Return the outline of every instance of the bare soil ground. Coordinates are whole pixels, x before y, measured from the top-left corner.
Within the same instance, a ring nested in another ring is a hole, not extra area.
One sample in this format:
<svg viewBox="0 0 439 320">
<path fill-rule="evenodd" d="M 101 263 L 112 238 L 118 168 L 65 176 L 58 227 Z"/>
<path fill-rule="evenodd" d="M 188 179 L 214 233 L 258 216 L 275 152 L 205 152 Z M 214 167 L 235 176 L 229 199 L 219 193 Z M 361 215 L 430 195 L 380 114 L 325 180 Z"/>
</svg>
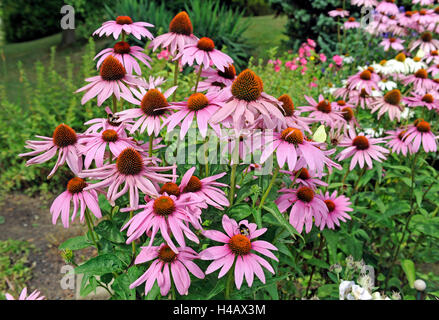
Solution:
<svg viewBox="0 0 439 320">
<path fill-rule="evenodd" d="M 65 229 L 59 221 L 56 225 L 52 224 L 49 208 L 52 198 L 49 202 L 21 194 L 7 194 L 0 204 L 0 214 L 5 220 L 3 224 L 0 224 L 0 240 L 14 239 L 27 241 L 35 246 L 29 257 L 29 261 L 33 268 L 32 272 L 33 276 L 31 280 L 27 283 L 28 290 L 33 290 L 38 289 L 47 299 L 56 300 L 75 299 L 75 290 L 65 290 L 61 288 L 60 281 L 65 274 L 61 273 L 61 268 L 66 264 L 60 254 L 58 247 L 60 244 L 69 238 L 84 234 L 86 226 L 76 223 Z M 81 257 L 94 255 L 93 249 L 84 249 L 75 253 L 77 262 L 83 260 Z"/>
</svg>

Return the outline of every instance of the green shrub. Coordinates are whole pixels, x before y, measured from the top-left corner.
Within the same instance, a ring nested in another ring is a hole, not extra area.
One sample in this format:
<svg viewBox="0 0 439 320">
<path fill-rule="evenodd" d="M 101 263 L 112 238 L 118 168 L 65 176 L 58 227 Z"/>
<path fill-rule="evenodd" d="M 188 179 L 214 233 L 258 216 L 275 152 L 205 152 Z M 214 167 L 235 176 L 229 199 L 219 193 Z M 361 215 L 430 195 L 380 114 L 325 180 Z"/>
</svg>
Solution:
<svg viewBox="0 0 439 320">
<path fill-rule="evenodd" d="M 222 49 L 226 48 L 225 52 L 231 56 L 239 70 L 245 67 L 249 58 L 249 48 L 243 35 L 249 25 L 248 21 L 242 20 L 243 12 L 232 10 L 223 5 L 219 1 L 205 0 L 192 0 L 185 3 L 183 9 L 187 11 L 194 27 L 194 34 L 199 37 L 205 36 L 210 38 L 214 41 L 217 48 Z M 119 15 L 127 15 L 138 21 L 145 21 L 154 24 L 155 28 L 151 31 L 157 35 L 168 31 L 169 24 L 175 13 L 168 10 L 163 2 L 159 5 L 153 2 L 148 2 L 144 0 L 123 0 L 114 5 L 105 7 L 109 16 L 114 19 Z M 135 42 L 145 47 L 145 40 Z"/>
<path fill-rule="evenodd" d="M 2 9 L 3 30 L 4 30 L 6 41 L 13 42 L 27 41 L 43 37 L 60 31 L 60 9 L 63 5 L 63 0 L 35 0 L 31 1 L 25 0 L 3 0 Z"/>
</svg>

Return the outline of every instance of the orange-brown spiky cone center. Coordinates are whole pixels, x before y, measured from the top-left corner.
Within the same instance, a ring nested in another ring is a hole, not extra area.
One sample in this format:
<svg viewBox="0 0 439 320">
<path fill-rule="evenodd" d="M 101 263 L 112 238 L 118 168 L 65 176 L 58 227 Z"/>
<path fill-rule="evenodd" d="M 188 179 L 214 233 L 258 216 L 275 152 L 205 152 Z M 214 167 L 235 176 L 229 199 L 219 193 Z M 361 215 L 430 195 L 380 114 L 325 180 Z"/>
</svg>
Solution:
<svg viewBox="0 0 439 320">
<path fill-rule="evenodd" d="M 342 115 L 344 119 L 348 122 L 352 120 L 354 117 L 354 113 L 352 109 L 353 108 L 347 107 L 346 107 L 342 109 Z"/>
<path fill-rule="evenodd" d="M 149 89 L 142 99 L 141 104 L 141 109 L 146 115 L 151 116 L 158 116 L 163 115 L 166 111 L 166 109 L 161 109 L 168 106 L 167 100 L 163 94 L 157 89 Z"/>
<path fill-rule="evenodd" d="M 326 99 L 325 99 L 321 101 L 317 104 L 317 110 L 318 110 L 324 113 L 329 113 L 333 110 L 332 109 L 330 102 Z"/>
<path fill-rule="evenodd" d="M 291 98 L 288 94 L 282 94 L 278 99 L 282 104 L 281 103 L 281 108 L 285 116 L 289 117 L 294 115 L 294 104 Z"/>
<path fill-rule="evenodd" d="M 423 42 L 430 42 L 433 38 L 432 34 L 430 32 L 426 31 L 421 34 L 421 38 Z"/>
<path fill-rule="evenodd" d="M 224 68 L 224 71 L 222 71 L 218 70 L 218 75 L 222 77 L 230 80 L 234 80 L 236 76 L 236 71 L 235 67 L 231 64 L 229 66 Z"/>
<path fill-rule="evenodd" d="M 384 101 L 389 104 L 397 106 L 400 104 L 401 100 L 401 92 L 397 89 L 395 89 L 388 92 L 384 95 Z"/>
<path fill-rule="evenodd" d="M 365 70 L 360 73 L 360 78 L 363 80 L 371 80 L 371 72 L 369 70 Z"/>
<path fill-rule="evenodd" d="M 405 139 L 404 137 L 407 131 L 405 130 L 401 131 L 398 135 L 398 139 L 402 141 L 406 140 Z"/>
<path fill-rule="evenodd" d="M 166 182 L 161 188 L 159 192 L 161 194 L 166 193 L 169 195 L 173 195 L 177 197 L 180 195 L 180 190 L 177 184 L 176 184 L 172 182 Z"/>
<path fill-rule="evenodd" d="M 282 131 L 281 136 L 282 139 L 292 144 L 296 144 L 295 145 L 303 143 L 304 139 L 303 133 L 299 129 L 295 128 L 287 128 Z"/>
<path fill-rule="evenodd" d="M 119 60 L 114 57 L 110 55 L 103 61 L 101 66 L 100 73 L 102 79 L 109 81 L 115 81 L 123 79 L 126 73 L 126 71 L 124 67 L 119 61 Z"/>
<path fill-rule="evenodd" d="M 126 175 L 135 175 L 139 174 L 142 170 L 143 165 L 143 161 L 141 156 L 139 152 L 132 148 L 127 148 L 121 152 L 116 161 L 116 165 L 117 169 L 121 174 Z"/>
<path fill-rule="evenodd" d="M 185 11 L 182 11 L 175 16 L 170 23 L 169 27 L 169 31 L 175 33 L 184 35 L 189 36 L 193 33 L 193 27 L 190 19 L 188 15 Z"/>
<path fill-rule="evenodd" d="M 349 17 L 348 20 L 350 22 L 355 22 L 355 18 L 353 17 Z"/>
<path fill-rule="evenodd" d="M 132 19 L 128 16 L 118 16 L 116 19 L 116 23 L 122 25 L 127 24 L 131 24 L 133 23 Z"/>
<path fill-rule="evenodd" d="M 76 133 L 72 128 L 67 125 L 63 124 L 59 124 L 61 125 L 57 126 L 53 133 L 53 143 L 57 146 L 61 148 L 66 147 L 70 145 L 74 145 L 77 141 L 77 137 Z"/>
<path fill-rule="evenodd" d="M 177 257 L 177 255 L 169 246 L 165 244 L 159 249 L 158 256 L 159 259 L 166 263 L 171 263 L 175 261 Z"/>
<path fill-rule="evenodd" d="M 404 53 L 400 53 L 395 57 L 395 61 L 396 60 L 400 62 L 404 62 L 406 59 L 406 55 Z"/>
<path fill-rule="evenodd" d="M 262 81 L 254 72 L 249 69 L 246 69 L 240 73 L 234 81 L 232 85 L 231 91 L 234 97 L 240 100 L 244 100 L 249 102 L 252 101 L 256 101 L 260 96 L 262 92 L 263 86 Z"/>
<path fill-rule="evenodd" d="M 201 110 L 208 106 L 209 102 L 206 96 L 202 93 L 195 93 L 191 95 L 188 100 L 187 105 L 190 110 L 195 111 Z"/>
<path fill-rule="evenodd" d="M 130 46 L 127 42 L 123 41 L 120 41 L 115 44 L 113 48 L 115 53 L 122 54 L 126 54 L 130 53 Z"/>
<path fill-rule="evenodd" d="M 305 168 L 301 168 L 301 169 L 295 172 L 294 171 L 294 176 L 296 176 L 301 179 L 303 180 L 307 180 L 311 178 L 310 177 L 308 170 Z M 298 176 L 296 175 L 299 174 Z"/>
<path fill-rule="evenodd" d="M 198 41 L 197 45 L 198 49 L 203 50 L 209 52 L 214 50 L 215 46 L 213 40 L 207 37 L 203 37 Z"/>
<path fill-rule="evenodd" d="M 431 127 L 429 123 L 423 120 L 421 120 L 417 122 L 416 127 L 418 131 L 424 133 L 429 132 L 431 131 Z"/>
<path fill-rule="evenodd" d="M 161 195 L 163 196 L 161 196 L 154 200 L 153 207 L 154 213 L 160 216 L 164 216 L 166 217 L 173 213 L 175 210 L 175 205 L 174 201 L 171 197 Z"/>
<path fill-rule="evenodd" d="M 84 179 L 77 177 L 73 177 L 75 178 L 70 179 L 67 185 L 67 189 L 71 194 L 80 193 L 87 185 Z"/>
<path fill-rule="evenodd" d="M 107 142 L 114 142 L 118 140 L 118 135 L 116 131 L 111 129 L 108 129 L 102 132 L 102 139 Z"/>
<path fill-rule="evenodd" d="M 434 97 L 430 94 L 425 94 L 422 99 L 423 102 L 429 103 L 433 103 L 434 99 Z"/>
<path fill-rule="evenodd" d="M 329 213 L 333 212 L 334 211 L 336 206 L 335 207 L 335 203 L 331 200 L 327 199 L 329 200 L 324 200 L 325 203 L 328 209 Z"/>
<path fill-rule="evenodd" d="M 298 199 L 304 202 L 306 202 L 308 203 L 312 201 L 314 197 L 314 192 L 311 188 L 304 186 L 303 186 L 298 189 L 297 194 Z"/>
<path fill-rule="evenodd" d="M 426 70 L 421 68 L 422 69 L 417 70 L 414 75 L 415 75 L 416 78 L 426 79 L 428 78 L 428 74 Z"/>
<path fill-rule="evenodd" d="M 229 241 L 229 247 L 232 252 L 236 255 L 245 255 L 251 252 L 251 243 L 249 239 L 249 238 L 244 235 L 240 234 L 239 234 L 232 236 Z"/>
<path fill-rule="evenodd" d="M 359 150 L 365 150 L 369 148 L 369 140 L 364 136 L 358 136 L 353 139 L 353 146 L 354 146 Z"/>
<path fill-rule="evenodd" d="M 197 177 L 196 176 L 192 176 L 189 180 L 186 186 L 183 190 L 184 193 L 191 192 L 196 192 L 201 190 L 202 188 L 202 184 L 201 180 Z"/>
</svg>

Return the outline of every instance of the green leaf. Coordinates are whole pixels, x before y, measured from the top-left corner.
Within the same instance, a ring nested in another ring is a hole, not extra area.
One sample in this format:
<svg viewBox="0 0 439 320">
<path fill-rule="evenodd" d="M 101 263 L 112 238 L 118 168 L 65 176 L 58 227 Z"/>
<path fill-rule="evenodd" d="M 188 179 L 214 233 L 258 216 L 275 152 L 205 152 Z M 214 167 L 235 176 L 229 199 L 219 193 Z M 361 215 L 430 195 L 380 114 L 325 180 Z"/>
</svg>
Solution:
<svg viewBox="0 0 439 320">
<path fill-rule="evenodd" d="M 312 259 L 307 260 L 308 263 L 315 266 L 326 269 L 329 269 L 329 265 L 324 261 L 319 259 L 314 258 L 310 258 Z"/>
<path fill-rule="evenodd" d="M 401 266 L 406 275 L 408 281 L 411 288 L 414 288 L 414 282 L 416 277 L 415 270 L 415 265 L 413 261 L 408 259 L 406 259 L 401 262 Z"/>
<path fill-rule="evenodd" d="M 149 292 L 145 297 L 145 300 L 155 300 L 155 298 L 159 295 L 160 291 L 160 289 L 157 283 L 157 281 L 156 280 L 153 286 Z"/>
<path fill-rule="evenodd" d="M 207 300 L 209 300 L 213 298 L 220 293 L 224 291 L 225 287 L 225 282 L 223 281 L 217 281 L 216 284 L 212 290 L 207 294 L 206 299 Z"/>
<path fill-rule="evenodd" d="M 231 207 L 228 211 L 228 215 L 232 218 L 239 222 L 247 217 L 252 213 L 251 208 L 248 204 L 244 203 L 240 203 Z"/>
<path fill-rule="evenodd" d="M 327 284 L 318 288 L 317 294 L 319 298 L 325 298 L 334 297 L 338 297 L 338 285 L 336 284 Z"/>
<path fill-rule="evenodd" d="M 59 247 L 60 250 L 70 249 L 71 250 L 78 250 L 86 248 L 92 245 L 94 245 L 89 241 L 86 236 L 79 236 L 77 237 L 71 238 L 62 243 Z"/>
<path fill-rule="evenodd" d="M 104 238 L 112 242 L 117 243 L 124 243 L 125 239 L 118 228 L 110 221 L 109 220 L 105 220 L 101 222 L 94 228 L 95 232 Z"/>
<path fill-rule="evenodd" d="M 276 204 L 272 203 L 270 203 L 263 206 L 264 209 L 273 215 L 276 220 L 284 227 L 285 227 L 294 239 L 296 238 L 296 235 L 300 237 L 303 241 L 303 238 L 301 234 L 289 223 L 279 210 Z"/>
<path fill-rule="evenodd" d="M 107 253 L 109 254 L 103 254 L 96 257 L 92 258 L 81 265 L 75 268 L 75 274 L 86 273 L 96 275 L 102 275 L 111 272 L 121 271 L 123 266 L 122 262 L 116 255 Z"/>
<path fill-rule="evenodd" d="M 277 290 L 277 285 L 278 284 L 274 283 L 269 285 L 264 289 L 266 289 L 270 296 L 273 300 L 279 300 L 278 289 Z"/>
</svg>

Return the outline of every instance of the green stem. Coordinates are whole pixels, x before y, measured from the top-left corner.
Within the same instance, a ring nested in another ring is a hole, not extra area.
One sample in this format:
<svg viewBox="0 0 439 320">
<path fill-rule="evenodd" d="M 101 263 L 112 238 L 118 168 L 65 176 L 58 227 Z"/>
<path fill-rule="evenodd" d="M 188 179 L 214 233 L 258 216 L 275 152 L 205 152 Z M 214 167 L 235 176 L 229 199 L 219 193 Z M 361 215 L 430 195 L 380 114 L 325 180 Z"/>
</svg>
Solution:
<svg viewBox="0 0 439 320">
<path fill-rule="evenodd" d="M 236 176 L 237 164 L 233 164 L 232 166 L 230 182 L 230 187 L 231 185 L 229 196 L 229 201 L 231 207 L 233 204 L 235 191 L 236 183 Z"/>
<path fill-rule="evenodd" d="M 132 252 L 134 258 L 136 254 L 136 247 L 134 239 L 132 242 Z M 133 217 L 133 211 L 130 211 L 130 221 Z"/>
<path fill-rule="evenodd" d="M 87 225 L 88 228 L 91 235 L 92 240 L 98 250 L 99 250 L 99 248 L 95 237 L 93 225 L 91 219 L 88 208 L 86 208 L 85 213 L 85 217 Z"/>
<path fill-rule="evenodd" d="M 152 135 L 150 136 L 149 137 L 149 156 L 152 157 L 153 155 L 153 144 L 154 136 Z"/>
<path fill-rule="evenodd" d="M 316 268 L 315 264 L 314 266 L 313 264 L 312 269 L 310 276 L 310 279 L 307 286 L 305 293 L 305 297 L 309 296 L 308 295 L 309 290 L 311 286 L 313 276 L 315 272 Z M 319 247 L 315 256 L 317 260 L 318 258 L 319 260 L 320 256 L 324 243 L 324 239 L 322 235 L 320 235 L 320 242 Z M 314 257 L 314 254 L 313 255 Z"/>
<path fill-rule="evenodd" d="M 112 98 L 113 102 L 113 114 L 117 113 L 117 99 L 115 95 L 113 94 Z"/>
<path fill-rule="evenodd" d="M 199 70 L 197 74 L 196 83 L 195 85 L 194 92 L 197 92 L 197 90 L 201 74 L 202 70 L 202 65 L 200 65 L 199 68 Z"/>
<path fill-rule="evenodd" d="M 179 67 L 179 60 L 177 60 L 175 61 L 174 72 L 174 80 L 173 85 L 176 86 L 177 86 L 178 81 Z M 176 92 L 175 90 L 172 96 L 172 101 L 175 101 Z"/>
<path fill-rule="evenodd" d="M 229 269 L 226 285 L 225 294 L 225 298 L 226 300 L 230 300 L 230 295 L 233 284 L 233 280 L 234 278 L 233 273 L 234 269 L 233 267 Z"/>
<path fill-rule="evenodd" d="M 277 167 L 274 172 L 270 182 L 266 190 L 261 199 L 261 201 L 259 205 L 259 209 L 261 209 L 262 208 L 264 203 L 270 192 L 275 182 L 277 176 L 279 172 L 279 167 Z"/>
</svg>

